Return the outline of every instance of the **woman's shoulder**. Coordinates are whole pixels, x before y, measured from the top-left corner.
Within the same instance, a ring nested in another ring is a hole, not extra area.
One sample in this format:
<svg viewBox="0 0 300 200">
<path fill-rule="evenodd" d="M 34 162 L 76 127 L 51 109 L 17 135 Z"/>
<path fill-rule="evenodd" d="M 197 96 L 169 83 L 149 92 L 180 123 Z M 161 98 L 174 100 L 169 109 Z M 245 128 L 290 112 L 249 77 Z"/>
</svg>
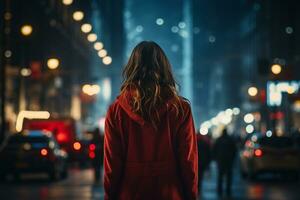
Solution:
<svg viewBox="0 0 300 200">
<path fill-rule="evenodd" d="M 118 99 L 115 99 L 108 107 L 106 114 L 107 118 L 108 116 L 111 117 L 116 118 L 118 111 L 119 113 L 120 107 Z"/>
<path fill-rule="evenodd" d="M 175 113 L 171 115 L 173 116 L 178 120 L 183 120 L 188 117 L 191 113 L 191 109 L 190 102 L 188 99 L 181 96 L 178 96 L 178 98 L 175 98 L 175 97 L 171 99 L 170 100 L 168 103 L 168 107 L 170 112 L 173 113 Z"/>
<path fill-rule="evenodd" d="M 170 100 L 169 98 L 168 104 L 177 104 L 185 110 L 189 110 L 191 106 L 190 105 L 190 101 L 186 98 L 182 96 L 178 96 L 178 98 L 174 97 L 173 96 Z"/>
<path fill-rule="evenodd" d="M 180 102 L 181 100 L 182 105 L 188 108 L 190 108 L 190 101 L 186 98 L 182 96 L 179 96 Z"/>
</svg>

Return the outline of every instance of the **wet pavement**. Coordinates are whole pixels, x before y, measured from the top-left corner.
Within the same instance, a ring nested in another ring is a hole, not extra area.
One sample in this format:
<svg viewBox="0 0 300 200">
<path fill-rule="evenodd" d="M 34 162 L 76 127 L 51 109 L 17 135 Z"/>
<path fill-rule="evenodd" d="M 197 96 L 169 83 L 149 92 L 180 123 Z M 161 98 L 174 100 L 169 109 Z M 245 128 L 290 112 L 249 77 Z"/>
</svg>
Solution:
<svg viewBox="0 0 300 200">
<path fill-rule="evenodd" d="M 0 183 L 0 199 L 7 200 L 98 200 L 103 199 L 103 189 L 102 184 L 98 183 L 95 184 L 93 180 L 93 172 L 89 169 L 79 170 L 81 169 L 71 169 L 69 172 L 69 176 L 67 179 L 53 182 L 49 181 L 46 176 L 38 175 L 27 175 L 22 177 L 21 181 L 17 182 L 9 181 Z M 232 198 L 229 199 L 250 199 L 257 200 L 261 199 L 288 200 L 296 200 L 300 199 L 300 183 L 296 181 L 286 180 L 287 179 L 265 177 L 262 179 L 252 182 L 246 181 L 240 178 L 238 170 L 237 168 L 234 174 Z M 202 200 L 212 200 L 219 199 L 216 193 L 216 173 L 215 166 L 212 165 L 209 172 L 206 175 L 203 185 Z"/>
<path fill-rule="evenodd" d="M 241 178 L 238 167 L 234 171 L 232 190 L 232 197 L 226 199 L 240 199 L 259 200 L 263 199 L 270 200 L 300 200 L 300 182 L 296 180 L 290 178 L 279 176 L 275 176 L 270 174 L 259 176 L 256 180 L 252 181 L 246 180 Z M 216 192 L 216 168 L 213 163 L 210 167 L 210 171 L 206 175 L 205 180 L 203 184 L 202 197 L 201 199 L 206 200 L 210 200 L 221 199 L 223 198 L 219 198 Z"/>
<path fill-rule="evenodd" d="M 103 199 L 103 188 L 101 184 L 97 183 L 95 185 L 93 178 L 93 171 L 89 169 L 79 170 L 81 169 L 71 169 L 69 172 L 69 176 L 67 179 L 53 182 L 48 180 L 48 176 L 38 175 L 27 175 L 22 177 L 21 181 L 17 182 L 12 181 L 1 183 L 0 188 L 0 199 L 7 200 L 96 200 Z"/>
</svg>

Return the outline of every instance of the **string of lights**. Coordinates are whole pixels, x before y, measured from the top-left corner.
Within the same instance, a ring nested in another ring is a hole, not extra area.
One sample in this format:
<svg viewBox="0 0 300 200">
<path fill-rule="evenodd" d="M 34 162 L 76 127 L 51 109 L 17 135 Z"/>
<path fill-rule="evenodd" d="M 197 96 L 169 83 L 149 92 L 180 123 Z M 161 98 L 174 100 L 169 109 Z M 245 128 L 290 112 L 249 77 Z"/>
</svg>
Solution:
<svg viewBox="0 0 300 200">
<path fill-rule="evenodd" d="M 89 23 L 84 23 L 82 24 L 81 24 L 80 28 L 83 34 L 86 34 L 86 37 L 89 42 L 93 44 L 94 50 L 96 50 L 99 57 L 102 61 L 104 65 L 109 65 L 112 63 L 112 59 L 110 55 L 109 57 L 107 50 L 104 48 L 104 44 L 103 43 L 99 38 L 97 34 L 93 32 L 93 26 Z M 77 10 L 73 12 L 72 16 L 74 21 L 78 22 L 78 23 L 82 22 L 85 16 L 84 12 L 79 10 Z M 71 6 L 74 1 L 72 0 L 62 0 L 62 3 L 66 6 Z"/>
</svg>

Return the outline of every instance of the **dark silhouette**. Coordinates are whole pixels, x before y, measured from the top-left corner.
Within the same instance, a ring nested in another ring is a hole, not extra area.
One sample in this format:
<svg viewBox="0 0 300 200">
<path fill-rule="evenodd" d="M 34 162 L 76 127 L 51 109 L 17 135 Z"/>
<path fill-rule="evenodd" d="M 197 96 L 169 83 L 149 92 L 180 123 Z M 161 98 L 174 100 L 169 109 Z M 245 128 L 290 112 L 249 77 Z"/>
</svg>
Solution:
<svg viewBox="0 0 300 200">
<path fill-rule="evenodd" d="M 191 109 L 188 101 L 178 95 L 170 64 L 162 49 L 156 43 L 144 41 L 137 45 L 133 51 L 123 73 L 124 77 L 120 95 L 109 108 L 106 116 L 105 125 L 104 156 L 104 182 L 105 200 L 131 200 L 135 199 L 148 200 L 163 200 L 167 199 L 178 200 L 197 200 L 198 165 L 197 144 L 195 131 Z"/>
<path fill-rule="evenodd" d="M 104 155 L 103 150 L 103 146 L 104 140 L 102 135 L 100 132 L 99 128 L 96 128 L 93 133 L 93 138 L 91 142 L 91 143 L 95 145 L 95 156 L 93 160 L 92 158 L 92 164 L 94 171 L 95 182 L 96 181 L 98 181 L 102 179 L 101 174 L 103 166 L 103 157 Z"/>
<path fill-rule="evenodd" d="M 211 160 L 211 144 L 209 138 L 198 133 L 197 136 L 198 157 L 198 184 L 199 192 L 201 192 L 204 174 L 208 168 Z"/>
<path fill-rule="evenodd" d="M 232 173 L 235 155 L 237 150 L 236 145 L 234 139 L 230 136 L 228 134 L 226 129 L 224 129 L 221 136 L 216 141 L 213 150 L 213 154 L 216 161 L 218 170 L 217 183 L 217 191 L 220 196 L 223 194 L 223 179 L 226 178 L 226 195 L 230 196 L 231 194 L 232 177 Z"/>
</svg>

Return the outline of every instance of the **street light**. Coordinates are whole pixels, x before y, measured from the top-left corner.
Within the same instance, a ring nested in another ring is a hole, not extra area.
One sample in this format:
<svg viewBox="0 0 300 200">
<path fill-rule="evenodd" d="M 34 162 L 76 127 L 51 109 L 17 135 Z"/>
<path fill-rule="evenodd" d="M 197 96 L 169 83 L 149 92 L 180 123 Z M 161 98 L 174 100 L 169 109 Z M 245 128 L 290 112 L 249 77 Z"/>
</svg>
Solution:
<svg viewBox="0 0 300 200">
<path fill-rule="evenodd" d="M 97 39 L 97 35 L 94 33 L 90 33 L 89 35 L 88 33 L 87 40 L 90 42 L 95 42 Z"/>
<path fill-rule="evenodd" d="M 108 65 L 110 65 L 112 62 L 112 58 L 109 56 L 105 56 L 102 60 L 103 64 Z"/>
<path fill-rule="evenodd" d="M 248 94 L 253 97 L 257 95 L 258 93 L 258 89 L 255 87 L 250 87 L 248 90 Z"/>
<path fill-rule="evenodd" d="M 99 50 L 103 49 L 104 46 L 102 42 L 96 42 L 94 45 L 94 49 L 98 51 L 101 51 Z"/>
<path fill-rule="evenodd" d="M 32 33 L 33 29 L 31 25 L 26 24 L 27 25 L 23 25 L 21 28 L 21 32 L 23 36 L 30 36 Z"/>
<path fill-rule="evenodd" d="M 249 134 L 254 132 L 254 126 L 250 124 L 246 126 L 246 132 L 249 133 Z"/>
<path fill-rule="evenodd" d="M 89 33 L 92 29 L 92 25 L 87 23 L 83 24 L 81 27 L 81 31 L 85 33 Z"/>
<path fill-rule="evenodd" d="M 65 5 L 71 5 L 73 2 L 73 0 L 64 0 L 61 2 Z"/>
<path fill-rule="evenodd" d="M 58 59 L 56 58 L 50 58 L 49 60 L 48 58 L 47 65 L 49 69 L 54 69 L 58 68 L 58 67 L 60 63 Z"/>
<path fill-rule="evenodd" d="M 240 113 L 240 109 L 236 107 L 234 108 L 233 109 L 233 114 L 235 115 L 239 115 Z"/>
<path fill-rule="evenodd" d="M 200 130 L 200 134 L 203 135 L 207 135 L 209 131 L 207 127 L 201 127 Z"/>
<path fill-rule="evenodd" d="M 292 94 L 296 92 L 296 89 L 294 87 L 290 86 L 289 86 L 286 91 L 287 91 L 288 94 Z"/>
<path fill-rule="evenodd" d="M 244 118 L 245 123 L 248 123 L 249 124 L 253 122 L 254 120 L 254 115 L 250 113 L 249 113 L 245 115 Z"/>
<path fill-rule="evenodd" d="M 84 84 L 86 85 L 83 85 L 82 90 L 82 92 L 90 96 L 91 96 L 95 95 L 99 93 L 101 88 L 100 87 L 100 86 L 96 84 L 92 85 L 88 84 Z"/>
<path fill-rule="evenodd" d="M 164 20 L 161 18 L 157 18 L 156 20 L 156 24 L 160 26 L 164 24 Z"/>
<path fill-rule="evenodd" d="M 103 58 L 107 55 L 107 51 L 104 49 L 103 49 L 98 52 L 98 56 L 101 58 Z"/>
<path fill-rule="evenodd" d="M 81 11 L 75 11 L 73 14 L 73 19 L 76 21 L 81 21 L 84 17 L 84 13 Z"/>
<path fill-rule="evenodd" d="M 273 64 L 271 68 L 272 73 L 276 75 L 280 74 L 282 70 L 282 67 L 278 64 Z"/>
<path fill-rule="evenodd" d="M 31 69 L 26 68 L 22 68 L 20 72 L 20 73 L 23 77 L 27 77 L 31 75 L 32 73 Z"/>
</svg>

